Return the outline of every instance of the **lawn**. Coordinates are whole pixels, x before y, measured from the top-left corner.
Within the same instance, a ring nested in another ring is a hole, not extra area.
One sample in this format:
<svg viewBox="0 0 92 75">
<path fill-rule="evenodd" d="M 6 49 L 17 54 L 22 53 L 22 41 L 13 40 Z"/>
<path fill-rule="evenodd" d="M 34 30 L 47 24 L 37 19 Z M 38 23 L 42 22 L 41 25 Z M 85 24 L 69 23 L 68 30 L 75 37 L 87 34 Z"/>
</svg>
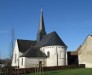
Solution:
<svg viewBox="0 0 92 75">
<path fill-rule="evenodd" d="M 92 75 L 92 68 L 85 68 L 87 69 L 83 68 L 81 69 L 74 69 L 62 70 L 54 71 L 50 71 L 42 73 L 42 75 Z M 31 73 L 29 74 L 20 74 L 23 75 L 35 75 L 35 73 Z M 39 73 L 39 75 L 40 75 L 40 74 Z"/>
</svg>

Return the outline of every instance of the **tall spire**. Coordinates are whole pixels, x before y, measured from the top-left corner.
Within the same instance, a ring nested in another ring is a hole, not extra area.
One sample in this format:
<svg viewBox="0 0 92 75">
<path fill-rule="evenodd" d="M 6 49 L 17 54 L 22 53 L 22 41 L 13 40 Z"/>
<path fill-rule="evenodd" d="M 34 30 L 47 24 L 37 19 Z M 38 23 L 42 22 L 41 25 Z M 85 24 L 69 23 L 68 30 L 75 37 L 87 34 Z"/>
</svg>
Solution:
<svg viewBox="0 0 92 75">
<path fill-rule="evenodd" d="M 40 22 L 37 35 L 37 42 L 39 42 L 42 38 L 45 34 L 46 36 L 46 33 L 44 24 L 43 13 L 42 9 L 41 8 L 40 20 Z"/>
</svg>

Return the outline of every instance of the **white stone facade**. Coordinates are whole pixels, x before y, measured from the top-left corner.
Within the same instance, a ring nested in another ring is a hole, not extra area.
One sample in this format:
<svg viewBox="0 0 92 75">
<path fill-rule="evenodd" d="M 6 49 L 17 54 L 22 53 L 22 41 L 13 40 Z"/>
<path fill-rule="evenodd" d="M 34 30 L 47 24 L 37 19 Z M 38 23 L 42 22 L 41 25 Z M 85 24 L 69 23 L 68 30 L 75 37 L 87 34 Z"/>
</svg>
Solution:
<svg viewBox="0 0 92 75">
<path fill-rule="evenodd" d="M 23 53 L 19 52 L 18 44 L 17 40 L 16 40 L 13 53 L 12 64 L 10 65 L 14 66 L 18 66 L 19 58 L 22 54 Z"/>
<path fill-rule="evenodd" d="M 66 47 L 62 46 L 44 46 L 46 47 L 42 47 L 41 50 L 43 52 L 48 56 L 46 60 L 46 66 L 62 66 L 66 65 L 67 60 L 66 57 Z M 48 53 L 49 53 L 49 54 L 48 55 Z"/>
<path fill-rule="evenodd" d="M 62 66 L 67 65 L 66 61 L 67 63 L 66 52 L 66 47 L 62 46 L 46 46 L 39 49 L 41 50 L 41 51 L 45 53 L 48 57 L 46 58 L 35 58 L 29 57 L 31 58 L 24 57 L 20 57 L 19 60 L 19 67 L 21 68 L 25 68 L 38 67 L 39 65 L 39 61 L 42 61 L 42 66 L 48 67 L 51 66 Z M 49 57 L 48 55 L 49 52 Z M 57 55 L 58 55 L 58 56 L 57 57 Z"/>
<path fill-rule="evenodd" d="M 39 62 L 42 61 L 42 65 L 44 60 L 43 58 L 37 59 L 39 58 L 33 58 L 29 57 L 31 58 L 24 57 L 20 57 L 19 60 L 19 68 L 27 68 L 38 67 L 39 66 Z"/>
</svg>

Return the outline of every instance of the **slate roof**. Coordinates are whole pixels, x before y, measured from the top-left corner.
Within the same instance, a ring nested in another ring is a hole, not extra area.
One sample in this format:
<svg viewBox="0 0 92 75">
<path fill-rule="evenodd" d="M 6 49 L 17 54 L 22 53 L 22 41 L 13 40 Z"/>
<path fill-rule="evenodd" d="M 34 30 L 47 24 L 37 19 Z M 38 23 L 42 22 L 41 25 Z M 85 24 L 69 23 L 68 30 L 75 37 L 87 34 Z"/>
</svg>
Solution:
<svg viewBox="0 0 92 75">
<path fill-rule="evenodd" d="M 37 48 L 33 47 L 31 47 L 20 57 L 47 57 L 46 54 L 41 51 Z"/>
<path fill-rule="evenodd" d="M 28 50 L 30 46 L 35 46 L 36 42 L 37 41 L 29 40 L 25 40 L 17 39 L 19 50 L 19 51 L 23 53 Z"/>
<path fill-rule="evenodd" d="M 41 51 L 40 52 L 40 47 L 47 46 L 52 46 L 57 45 L 66 46 L 64 43 L 55 31 L 53 32 L 52 32 L 49 34 L 44 36 L 40 42 L 38 42 L 30 40 L 19 40 L 18 38 L 17 42 L 18 40 L 19 51 L 23 53 L 24 54 L 20 57 L 47 57 L 46 54 Z"/>
<path fill-rule="evenodd" d="M 40 47 L 38 48 L 45 46 L 51 46 L 56 45 L 67 46 L 65 44 L 58 35 L 55 31 L 53 32 L 52 32 L 49 34 L 44 36 L 41 41 L 36 44 L 36 47 Z"/>
</svg>

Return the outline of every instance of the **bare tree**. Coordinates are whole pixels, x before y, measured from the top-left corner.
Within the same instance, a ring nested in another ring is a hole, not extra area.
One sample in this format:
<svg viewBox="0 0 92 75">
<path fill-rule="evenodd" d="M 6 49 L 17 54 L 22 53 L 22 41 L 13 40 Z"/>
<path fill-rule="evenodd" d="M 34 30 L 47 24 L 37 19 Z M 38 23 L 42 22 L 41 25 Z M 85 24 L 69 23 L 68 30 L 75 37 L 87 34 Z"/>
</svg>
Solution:
<svg viewBox="0 0 92 75">
<path fill-rule="evenodd" d="M 15 31 L 13 27 L 11 30 L 11 35 L 10 33 L 11 38 L 10 47 L 10 52 L 9 57 L 10 55 L 10 60 L 12 60 L 13 54 L 14 45 L 15 39 Z"/>
</svg>

